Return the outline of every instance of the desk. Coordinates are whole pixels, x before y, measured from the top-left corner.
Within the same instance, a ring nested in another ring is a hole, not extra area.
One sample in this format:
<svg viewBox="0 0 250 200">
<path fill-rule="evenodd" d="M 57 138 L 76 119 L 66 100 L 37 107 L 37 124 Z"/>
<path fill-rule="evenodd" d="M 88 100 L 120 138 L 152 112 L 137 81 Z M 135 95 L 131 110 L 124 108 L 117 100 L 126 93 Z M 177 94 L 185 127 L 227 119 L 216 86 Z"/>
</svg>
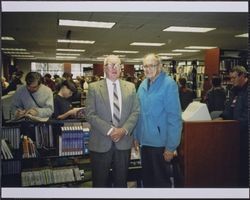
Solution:
<svg viewBox="0 0 250 200">
<path fill-rule="evenodd" d="M 181 168 L 183 175 L 183 179 L 182 181 L 183 187 L 238 187 L 239 159 L 239 125 L 237 121 L 227 120 L 229 121 L 211 121 L 189 122 L 184 122 L 183 129 L 182 140 L 179 149 L 179 155 Z"/>
</svg>

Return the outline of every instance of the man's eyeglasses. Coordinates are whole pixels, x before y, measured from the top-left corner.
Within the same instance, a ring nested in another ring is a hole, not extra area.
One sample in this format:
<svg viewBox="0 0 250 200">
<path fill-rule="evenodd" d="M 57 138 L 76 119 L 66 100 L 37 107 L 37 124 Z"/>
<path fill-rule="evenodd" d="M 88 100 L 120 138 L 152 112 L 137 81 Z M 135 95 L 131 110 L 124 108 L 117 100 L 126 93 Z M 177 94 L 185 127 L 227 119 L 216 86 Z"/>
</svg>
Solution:
<svg viewBox="0 0 250 200">
<path fill-rule="evenodd" d="M 143 69 L 150 69 L 150 70 L 154 69 L 159 65 L 143 65 Z"/>
<path fill-rule="evenodd" d="M 116 69 L 121 67 L 121 65 L 119 64 L 114 64 L 116 65 L 112 64 L 107 64 L 106 66 L 109 68 L 115 68 Z"/>
</svg>

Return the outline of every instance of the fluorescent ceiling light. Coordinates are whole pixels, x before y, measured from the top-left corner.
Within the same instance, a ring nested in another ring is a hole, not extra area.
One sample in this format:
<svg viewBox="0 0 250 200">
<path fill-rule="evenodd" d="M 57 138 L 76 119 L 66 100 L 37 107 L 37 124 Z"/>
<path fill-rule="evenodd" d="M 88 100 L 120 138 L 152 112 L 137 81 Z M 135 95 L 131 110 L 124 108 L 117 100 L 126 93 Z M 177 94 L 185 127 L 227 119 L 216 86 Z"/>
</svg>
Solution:
<svg viewBox="0 0 250 200">
<path fill-rule="evenodd" d="M 164 43 L 154 43 L 140 42 L 134 42 L 129 45 L 136 46 L 162 46 L 166 44 Z"/>
<path fill-rule="evenodd" d="M 56 58 L 61 59 L 74 59 L 78 57 L 74 56 L 56 56 Z"/>
<path fill-rule="evenodd" d="M 30 52 L 33 54 L 44 54 L 44 52 L 34 51 Z"/>
<path fill-rule="evenodd" d="M 16 40 L 12 37 L 3 36 L 2 38 L 1 36 L 1 40 Z"/>
<path fill-rule="evenodd" d="M 85 50 L 83 49 L 56 49 L 56 51 L 70 52 L 85 52 Z"/>
<path fill-rule="evenodd" d="M 6 51 L 4 50 L 9 51 L 28 51 L 26 49 L 20 48 L 1 48 L 1 50 Z"/>
<path fill-rule="evenodd" d="M 235 37 L 247 37 L 248 39 L 248 36 L 249 38 L 248 33 L 244 33 L 246 34 L 235 35 Z"/>
<path fill-rule="evenodd" d="M 176 49 L 171 51 L 176 52 L 198 52 L 201 50 L 196 49 L 198 50 L 191 49 L 193 50 L 189 49 Z"/>
<path fill-rule="evenodd" d="M 182 53 L 160 53 L 157 55 L 162 56 L 175 56 L 182 55 Z"/>
<path fill-rule="evenodd" d="M 31 55 L 22 55 L 16 54 L 18 55 L 10 55 L 13 57 L 18 57 L 29 58 L 33 58 L 35 56 Z"/>
<path fill-rule="evenodd" d="M 194 32 L 203 33 L 217 29 L 215 28 L 199 27 L 192 27 L 176 26 L 171 26 L 167 28 L 162 31 L 177 32 Z"/>
<path fill-rule="evenodd" d="M 164 56 L 160 56 L 161 59 L 165 60 L 172 59 L 174 57 Z"/>
<path fill-rule="evenodd" d="M 74 40 L 62 39 L 58 39 L 57 42 L 60 43 L 74 43 L 87 44 L 91 44 L 95 43 L 95 41 L 81 40 Z"/>
<path fill-rule="evenodd" d="M 208 46 L 189 46 L 184 48 L 191 49 L 211 49 L 216 48 L 218 47 Z"/>
<path fill-rule="evenodd" d="M 135 54 L 140 52 L 138 51 L 133 51 L 119 50 L 114 50 L 113 53 L 128 53 Z"/>
<path fill-rule="evenodd" d="M 29 52 L 25 52 L 19 51 L 21 52 L 13 51 L 4 51 L 4 54 L 13 54 L 26 55 L 31 54 Z"/>
<path fill-rule="evenodd" d="M 59 25 L 62 26 L 71 26 L 82 27 L 99 28 L 111 28 L 116 24 L 113 22 L 103 22 L 91 21 L 87 21 L 71 20 L 67 20 L 59 19 Z"/>
<path fill-rule="evenodd" d="M 56 53 L 56 55 L 63 56 L 80 56 L 80 54 L 68 53 Z"/>
<path fill-rule="evenodd" d="M 19 59 L 24 60 L 33 60 L 38 58 L 32 57 L 18 57 L 15 59 L 21 60 Z"/>
</svg>

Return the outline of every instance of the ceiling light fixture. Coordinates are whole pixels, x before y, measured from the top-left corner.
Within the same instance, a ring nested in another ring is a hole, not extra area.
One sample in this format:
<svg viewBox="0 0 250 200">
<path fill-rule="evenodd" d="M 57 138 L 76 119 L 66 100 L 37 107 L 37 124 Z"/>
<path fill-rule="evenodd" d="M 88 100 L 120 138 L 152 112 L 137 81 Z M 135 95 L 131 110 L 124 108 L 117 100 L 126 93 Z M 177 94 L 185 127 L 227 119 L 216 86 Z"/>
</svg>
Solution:
<svg viewBox="0 0 250 200">
<path fill-rule="evenodd" d="M 19 51 L 20 52 L 14 51 L 5 51 L 2 53 L 7 54 L 15 54 L 24 55 L 28 55 L 31 53 L 27 52 Z"/>
<path fill-rule="evenodd" d="M 200 27 L 193 27 L 177 26 L 171 26 L 169 27 L 164 29 L 163 31 L 174 32 L 190 32 L 203 33 L 211 31 L 216 29 L 216 28 Z"/>
<path fill-rule="evenodd" d="M 12 37 L 3 36 L 2 38 L 1 36 L 1 40 L 6 40 L 11 41 L 16 40 Z"/>
<path fill-rule="evenodd" d="M 87 50 L 81 49 L 56 49 L 56 51 L 70 52 L 84 52 Z"/>
<path fill-rule="evenodd" d="M 6 51 L 4 50 L 9 51 L 28 51 L 26 49 L 22 48 L 1 48 L 1 50 Z"/>
<path fill-rule="evenodd" d="M 82 27 L 99 28 L 111 28 L 116 24 L 113 22 L 103 22 L 91 21 L 87 21 L 71 20 L 67 20 L 59 19 L 59 25 L 62 26 L 69 26 Z"/>
<path fill-rule="evenodd" d="M 141 42 L 134 42 L 129 45 L 136 46 L 162 46 L 166 44 L 164 43 L 155 43 Z"/>
<path fill-rule="evenodd" d="M 56 59 L 76 59 L 78 57 L 74 56 L 56 56 Z"/>
<path fill-rule="evenodd" d="M 175 56 L 182 55 L 182 53 L 160 53 L 157 55 L 162 56 Z"/>
<path fill-rule="evenodd" d="M 191 49 L 209 49 L 218 48 L 214 46 L 189 46 L 184 48 Z"/>
<path fill-rule="evenodd" d="M 138 51 L 133 51 L 119 50 L 114 50 L 113 53 L 126 53 L 130 54 L 128 53 L 135 54 L 140 52 Z"/>
<path fill-rule="evenodd" d="M 198 52 L 201 50 L 196 49 L 198 50 L 192 49 L 193 50 L 189 49 L 176 49 L 171 51 L 176 52 Z"/>
<path fill-rule="evenodd" d="M 168 60 L 173 58 L 174 57 L 165 56 L 161 56 L 159 57 L 163 60 Z"/>
<path fill-rule="evenodd" d="M 33 58 L 35 56 L 31 55 L 25 55 L 15 54 L 10 56 L 14 57 L 18 57 L 29 58 Z"/>
<path fill-rule="evenodd" d="M 72 43 L 87 44 L 91 44 L 95 43 L 95 41 L 83 40 L 76 40 L 62 39 L 58 39 L 57 42 L 60 43 Z"/>
<path fill-rule="evenodd" d="M 244 33 L 244 34 L 235 35 L 235 37 L 244 37 L 248 38 L 249 36 L 249 34 L 248 33 Z"/>
<path fill-rule="evenodd" d="M 80 54 L 68 53 L 56 53 L 56 55 L 63 56 L 80 56 Z"/>
</svg>

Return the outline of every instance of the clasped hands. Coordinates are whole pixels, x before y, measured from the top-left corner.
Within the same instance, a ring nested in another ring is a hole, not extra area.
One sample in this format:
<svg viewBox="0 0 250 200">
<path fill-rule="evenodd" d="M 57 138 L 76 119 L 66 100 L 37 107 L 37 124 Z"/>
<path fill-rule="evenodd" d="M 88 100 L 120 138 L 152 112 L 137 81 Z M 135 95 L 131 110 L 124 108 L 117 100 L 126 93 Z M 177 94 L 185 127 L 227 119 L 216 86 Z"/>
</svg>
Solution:
<svg viewBox="0 0 250 200">
<path fill-rule="evenodd" d="M 32 109 L 23 110 L 21 109 L 17 109 L 15 113 L 16 118 L 19 118 L 24 116 L 29 115 L 35 116 L 38 115 L 38 111 L 34 108 L 30 108 Z"/>
<path fill-rule="evenodd" d="M 126 130 L 123 128 L 119 128 L 113 127 L 111 132 L 110 135 L 111 138 L 113 142 L 117 142 L 126 134 Z"/>
</svg>

